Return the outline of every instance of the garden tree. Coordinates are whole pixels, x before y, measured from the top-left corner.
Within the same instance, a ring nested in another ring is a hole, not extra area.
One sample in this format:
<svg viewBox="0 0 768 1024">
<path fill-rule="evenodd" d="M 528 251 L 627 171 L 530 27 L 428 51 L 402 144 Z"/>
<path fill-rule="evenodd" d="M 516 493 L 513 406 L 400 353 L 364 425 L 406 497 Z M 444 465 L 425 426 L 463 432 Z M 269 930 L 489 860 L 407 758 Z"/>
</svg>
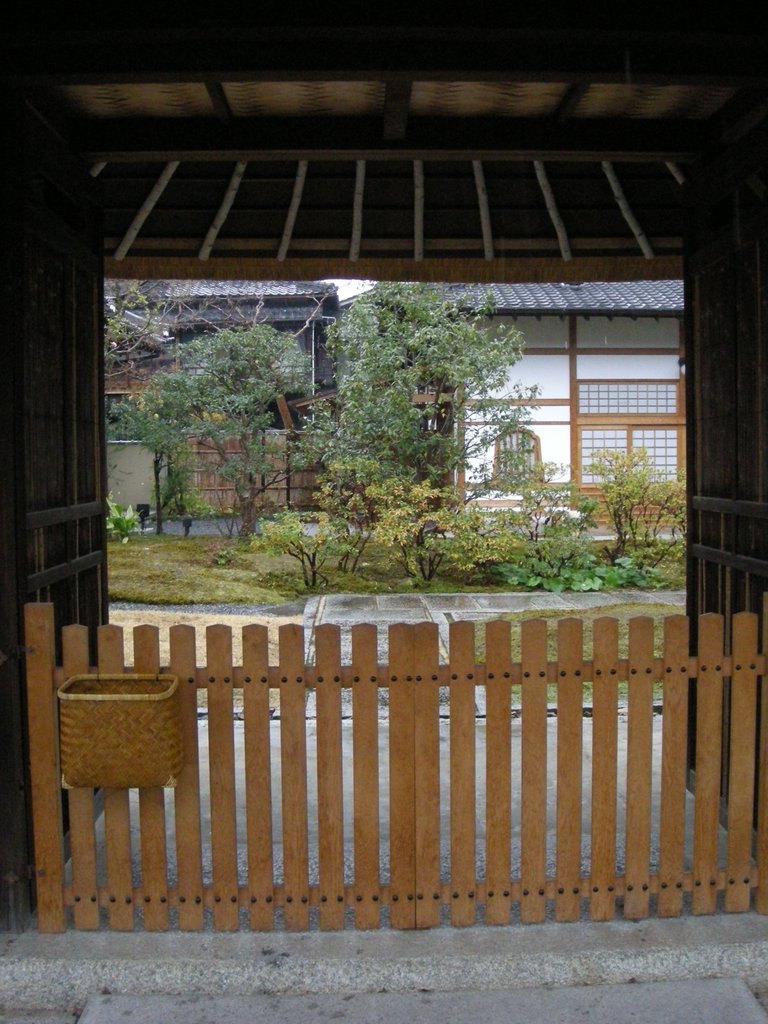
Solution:
<svg viewBox="0 0 768 1024">
<path fill-rule="evenodd" d="M 104 333 L 105 375 L 108 379 L 118 377 L 132 377 L 143 361 L 160 354 L 165 341 L 162 324 L 164 313 L 162 305 L 152 298 L 149 287 L 151 283 L 137 280 L 109 281 L 105 287 L 104 306 Z"/>
<path fill-rule="evenodd" d="M 153 486 L 155 509 L 155 529 L 158 534 L 163 533 L 163 499 L 162 476 L 164 469 L 168 479 L 177 481 L 177 487 L 188 476 L 190 456 L 185 406 L 179 404 L 178 396 L 174 388 L 167 385 L 168 374 L 159 374 L 151 379 L 143 391 L 123 400 L 116 408 L 113 419 L 108 422 L 108 432 L 112 438 L 137 441 L 153 454 Z"/>
<path fill-rule="evenodd" d="M 284 396 L 305 394 L 309 388 L 309 365 L 292 334 L 278 331 L 265 323 L 249 327 L 226 329 L 200 336 L 183 346 L 181 369 L 158 376 L 158 385 L 172 407 L 177 411 L 186 436 L 200 440 L 215 453 L 218 473 L 232 485 L 235 495 L 233 513 L 240 518 L 240 532 L 242 536 L 252 535 L 266 490 L 286 478 L 290 471 L 296 445 L 296 438 L 289 435 L 281 445 L 273 431 L 277 404 Z"/>
<path fill-rule="evenodd" d="M 488 328 L 482 321 L 492 313 L 491 306 L 464 308 L 459 297 L 438 286 L 380 283 L 356 300 L 345 315 L 329 330 L 327 346 L 336 360 L 339 377 L 335 399 L 313 406 L 313 419 L 305 434 L 310 456 L 342 473 L 347 487 L 352 477 L 364 485 L 373 479 L 402 478 L 439 487 L 455 485 L 458 473 L 472 470 L 472 490 L 478 492 L 492 485 L 494 442 L 517 431 L 527 414 L 519 402 L 531 403 L 537 390 L 509 383 L 509 370 L 522 356 L 523 336 L 512 326 Z"/>
</svg>

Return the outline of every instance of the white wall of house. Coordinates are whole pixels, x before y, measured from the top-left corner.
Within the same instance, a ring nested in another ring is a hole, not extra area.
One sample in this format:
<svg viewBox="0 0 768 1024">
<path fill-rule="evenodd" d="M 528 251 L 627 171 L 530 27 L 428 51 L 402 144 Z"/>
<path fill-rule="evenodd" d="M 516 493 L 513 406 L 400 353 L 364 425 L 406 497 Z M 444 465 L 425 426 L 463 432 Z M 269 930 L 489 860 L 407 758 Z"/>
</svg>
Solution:
<svg viewBox="0 0 768 1024">
<path fill-rule="evenodd" d="M 644 447 L 660 469 L 670 477 L 683 468 L 685 422 L 681 322 L 676 316 L 639 316 L 527 315 L 494 318 L 489 327 L 493 330 L 501 321 L 514 324 L 525 339 L 524 356 L 509 371 L 507 394 L 515 383 L 539 388 L 539 396 L 530 412 L 529 428 L 535 436 L 542 460 L 564 467 L 560 478 L 571 479 L 589 491 L 595 484 L 587 466 L 600 448 Z"/>
<path fill-rule="evenodd" d="M 124 507 L 130 505 L 135 509 L 138 503 L 147 503 L 154 507 L 152 454 L 137 442 L 131 441 L 112 441 L 107 443 L 107 460 L 108 492 L 113 500 Z"/>
</svg>

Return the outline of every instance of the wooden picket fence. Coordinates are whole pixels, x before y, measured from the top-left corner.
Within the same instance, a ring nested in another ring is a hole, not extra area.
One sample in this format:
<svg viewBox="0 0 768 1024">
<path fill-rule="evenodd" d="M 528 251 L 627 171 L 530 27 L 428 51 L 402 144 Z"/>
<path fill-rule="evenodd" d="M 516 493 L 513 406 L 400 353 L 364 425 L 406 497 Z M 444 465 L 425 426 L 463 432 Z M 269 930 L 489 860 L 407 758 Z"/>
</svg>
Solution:
<svg viewBox="0 0 768 1024">
<path fill-rule="evenodd" d="M 572 617 L 557 624 L 555 657 L 549 650 L 545 620 L 522 622 L 519 659 L 512 660 L 510 623 L 496 620 L 485 625 L 485 661 L 478 664 L 473 623 L 451 624 L 448 662 L 440 662 L 437 627 L 430 623 L 390 626 L 388 665 L 378 664 L 376 626 L 353 626 L 350 664 L 342 664 L 339 627 L 317 628 L 314 664 L 305 664 L 303 629 L 292 625 L 280 627 L 278 665 L 270 665 L 267 628 L 248 624 L 242 630 L 242 665 L 232 666 L 232 630 L 219 624 L 206 628 L 207 665 L 197 666 L 195 630 L 182 624 L 169 629 L 170 665 L 160 666 L 157 628 L 142 625 L 133 632 L 135 673 L 171 672 L 181 681 L 185 764 L 175 789 L 68 790 L 66 816 L 58 762 L 57 688 L 72 674 L 125 672 L 123 630 L 109 624 L 98 631 L 96 665 L 90 664 L 87 631 L 75 624 L 60 631 L 61 664 L 56 663 L 52 605 L 33 604 L 26 607 L 26 660 L 38 926 L 45 933 L 76 929 L 219 930 L 420 928 L 522 922 L 594 920 L 754 910 L 768 913 L 768 717 L 757 712 L 768 706 L 765 629 L 761 653 L 756 615 L 703 615 L 698 622 L 698 652 L 689 651 L 689 622 L 683 615 L 665 618 L 662 648 L 654 652 L 653 619 L 640 616 L 629 623 L 627 650 L 619 657 L 617 621 L 607 616 L 593 623 L 591 657 L 584 658 L 582 620 Z M 697 734 L 693 793 L 688 791 L 687 748 L 691 707 Z M 198 721 L 202 690 L 208 712 Z M 587 712 L 584 683 L 593 683 Z"/>
</svg>

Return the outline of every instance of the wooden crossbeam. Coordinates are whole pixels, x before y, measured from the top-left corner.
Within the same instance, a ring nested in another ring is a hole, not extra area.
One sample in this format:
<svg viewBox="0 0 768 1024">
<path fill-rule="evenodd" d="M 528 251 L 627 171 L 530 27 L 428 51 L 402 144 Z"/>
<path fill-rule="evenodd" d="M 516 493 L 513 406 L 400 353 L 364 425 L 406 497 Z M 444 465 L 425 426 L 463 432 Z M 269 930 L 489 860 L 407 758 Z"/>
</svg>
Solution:
<svg viewBox="0 0 768 1024">
<path fill-rule="evenodd" d="M 411 81 L 399 79 L 387 82 L 385 90 L 384 111 L 384 138 L 388 140 L 399 140 L 405 137 L 408 119 L 412 85 Z"/>
<path fill-rule="evenodd" d="M 229 124 L 232 119 L 232 112 L 223 87 L 219 81 L 215 80 L 206 80 L 205 85 L 214 111 L 218 120 L 224 124 Z"/>
</svg>

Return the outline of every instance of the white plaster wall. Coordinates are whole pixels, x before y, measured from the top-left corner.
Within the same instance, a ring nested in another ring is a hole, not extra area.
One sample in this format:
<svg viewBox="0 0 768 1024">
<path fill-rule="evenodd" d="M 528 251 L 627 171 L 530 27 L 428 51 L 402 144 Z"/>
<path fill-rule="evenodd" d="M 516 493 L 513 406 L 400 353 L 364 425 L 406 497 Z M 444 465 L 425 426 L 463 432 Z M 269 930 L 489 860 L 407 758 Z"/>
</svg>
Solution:
<svg viewBox="0 0 768 1024">
<path fill-rule="evenodd" d="M 676 319 L 668 317 L 663 318 L 643 317 L 634 319 L 629 317 L 592 317 L 577 319 L 577 347 L 598 347 L 603 345 L 620 348 L 667 347 L 677 349 L 680 340 L 679 323 Z"/>
<path fill-rule="evenodd" d="M 578 355 L 577 360 L 577 375 L 579 379 L 607 379 L 611 380 L 638 379 L 648 379 L 675 380 L 681 375 L 677 355 L 634 355 L 606 354 L 605 356 L 597 355 Z"/>
<path fill-rule="evenodd" d="M 116 441 L 107 443 L 107 464 L 108 492 L 114 501 L 123 506 L 131 505 L 135 510 L 137 503 L 148 503 L 154 507 L 152 454 L 137 442 L 127 441 Z"/>
<path fill-rule="evenodd" d="M 519 381 L 526 387 L 538 385 L 540 398 L 563 398 L 567 400 L 569 395 L 569 365 L 567 355 L 539 355 L 528 353 L 509 370 L 508 387 Z"/>
</svg>

